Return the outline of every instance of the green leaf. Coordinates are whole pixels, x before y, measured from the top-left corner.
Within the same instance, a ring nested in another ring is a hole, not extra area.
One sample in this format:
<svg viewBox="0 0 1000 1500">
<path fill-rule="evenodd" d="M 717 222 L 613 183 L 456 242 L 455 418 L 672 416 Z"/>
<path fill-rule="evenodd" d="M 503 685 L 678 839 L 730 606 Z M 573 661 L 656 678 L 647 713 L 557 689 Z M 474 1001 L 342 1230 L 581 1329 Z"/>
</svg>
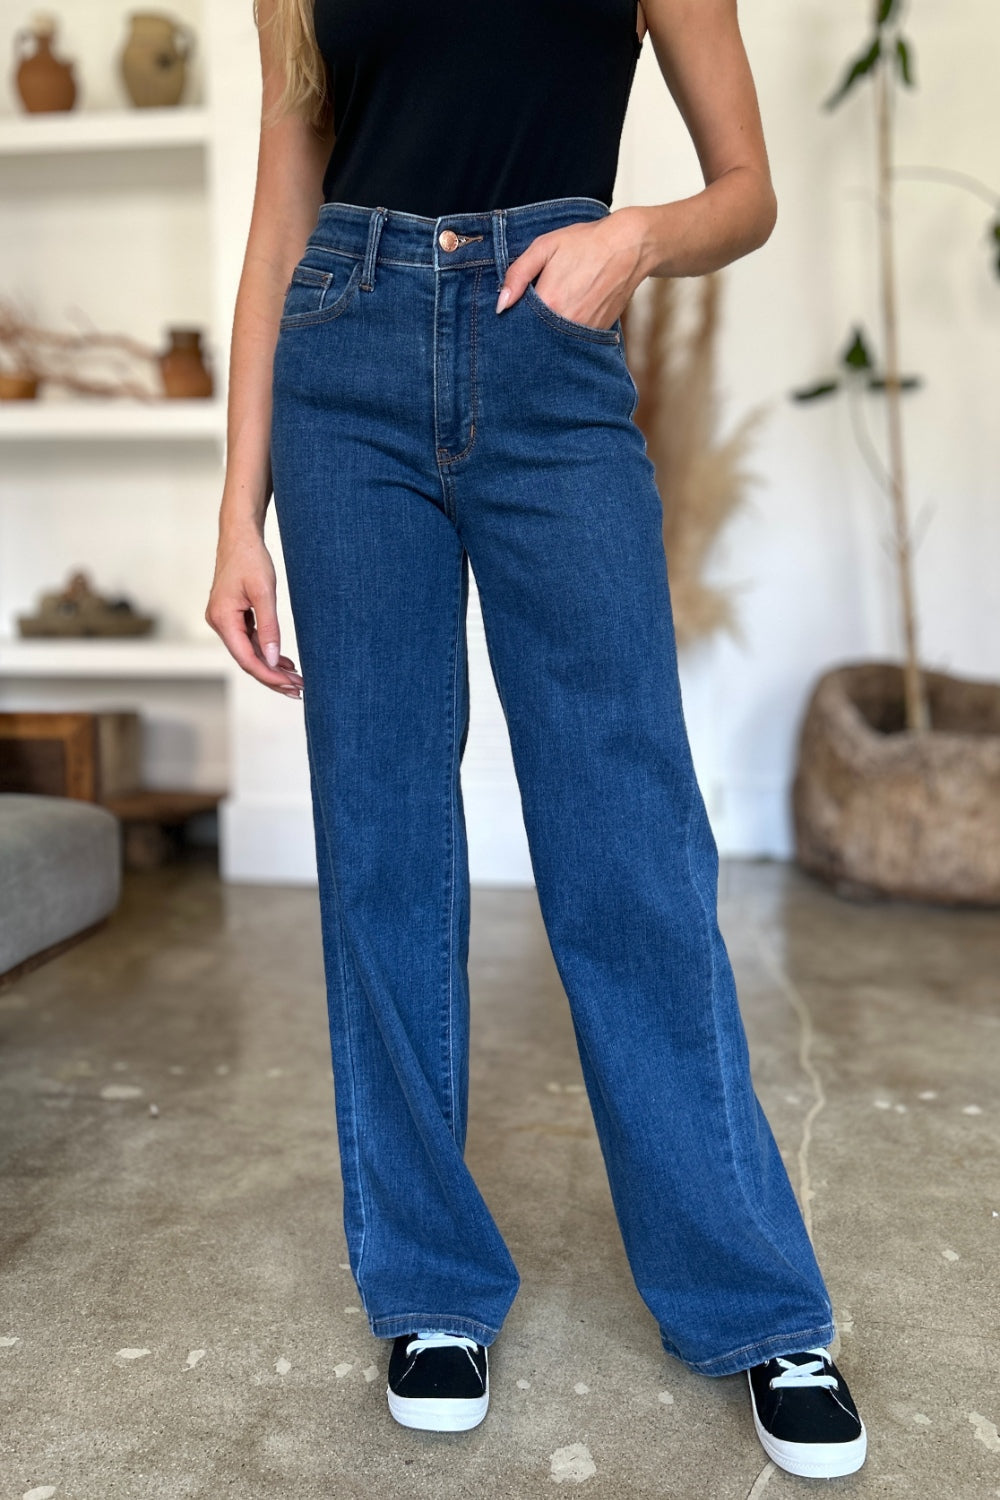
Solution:
<svg viewBox="0 0 1000 1500">
<path fill-rule="evenodd" d="M 898 0 L 877 0 L 876 7 L 876 16 L 875 20 L 876 26 L 881 27 L 891 20 L 898 8 Z"/>
<path fill-rule="evenodd" d="M 908 86 L 912 87 L 914 83 L 911 64 L 911 56 L 908 44 L 903 37 L 898 37 L 896 43 L 895 54 L 899 72 L 904 83 Z"/>
<path fill-rule="evenodd" d="M 840 381 L 836 379 L 830 379 L 808 387 L 795 389 L 790 393 L 791 399 L 800 402 L 807 402 L 827 395 L 839 389 Z"/>
<path fill-rule="evenodd" d="M 848 370 L 874 370 L 874 364 L 861 329 L 856 327 L 853 331 L 853 338 L 841 357 L 841 362 Z"/>
<path fill-rule="evenodd" d="M 881 40 L 877 34 L 867 51 L 857 57 L 850 65 L 838 88 L 824 103 L 824 108 L 831 109 L 852 89 L 857 82 L 874 68 L 881 54 Z"/>
</svg>

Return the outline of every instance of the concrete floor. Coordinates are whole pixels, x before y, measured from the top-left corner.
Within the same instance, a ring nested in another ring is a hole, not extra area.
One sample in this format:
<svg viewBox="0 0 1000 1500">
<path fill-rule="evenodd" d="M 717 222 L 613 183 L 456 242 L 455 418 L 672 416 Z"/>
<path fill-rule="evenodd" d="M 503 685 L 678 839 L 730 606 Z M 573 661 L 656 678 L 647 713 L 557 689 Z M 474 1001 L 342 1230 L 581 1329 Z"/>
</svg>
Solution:
<svg viewBox="0 0 1000 1500">
<path fill-rule="evenodd" d="M 413 1434 L 393 1424 L 383 1400 L 388 1344 L 370 1338 L 345 1264 L 315 892 L 301 889 L 225 888 L 198 862 L 131 877 L 110 927 L 0 994 L 0 1130 L 6 1147 L 0 1222 L 0 1358 L 5 1414 L 0 1432 L 0 1500 L 170 1500 L 221 1495 L 288 1500 L 545 1496 L 578 1485 L 587 1496 L 741 1500 L 814 1494 L 818 1482 L 795 1480 L 767 1464 L 752 1429 L 743 1376 L 709 1381 L 668 1359 L 629 1278 L 576 1059 L 567 1011 L 532 889 L 474 891 L 471 971 L 475 1010 L 469 1162 L 518 1262 L 524 1285 L 492 1354 L 490 1416 L 472 1434 Z M 808 1210 L 842 1330 L 838 1356 L 870 1428 L 870 1460 L 858 1476 L 834 1482 L 845 1496 L 1000 1497 L 1000 1340 L 997 1325 L 1000 1230 L 1000 918 L 993 913 L 845 904 L 789 867 L 765 863 L 724 863 L 720 911 L 740 987 L 759 1093 Z M 574 1444 L 587 1451 L 580 1468 L 559 1459 Z"/>
</svg>

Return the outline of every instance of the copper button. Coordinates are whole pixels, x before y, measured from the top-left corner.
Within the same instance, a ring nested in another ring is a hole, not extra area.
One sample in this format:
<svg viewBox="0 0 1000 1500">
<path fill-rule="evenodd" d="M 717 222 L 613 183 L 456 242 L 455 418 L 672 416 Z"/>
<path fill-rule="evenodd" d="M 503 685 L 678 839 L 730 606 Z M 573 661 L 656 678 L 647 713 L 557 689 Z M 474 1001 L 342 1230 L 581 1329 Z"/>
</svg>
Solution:
<svg viewBox="0 0 1000 1500">
<path fill-rule="evenodd" d="M 439 245 L 445 250 L 450 252 L 457 248 L 460 242 L 459 237 L 455 231 L 450 229 L 444 229 L 439 236 Z"/>
</svg>

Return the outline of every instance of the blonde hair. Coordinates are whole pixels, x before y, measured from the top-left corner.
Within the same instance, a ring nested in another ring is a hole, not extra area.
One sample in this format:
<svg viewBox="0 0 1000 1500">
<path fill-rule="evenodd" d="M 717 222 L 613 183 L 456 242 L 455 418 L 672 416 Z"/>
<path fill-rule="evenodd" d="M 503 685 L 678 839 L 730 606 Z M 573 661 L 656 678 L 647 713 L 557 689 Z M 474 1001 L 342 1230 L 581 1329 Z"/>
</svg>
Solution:
<svg viewBox="0 0 1000 1500">
<path fill-rule="evenodd" d="M 325 123 L 331 103 L 328 93 L 325 64 L 316 40 L 313 15 L 315 0 L 270 0 L 270 14 L 263 24 L 272 31 L 271 54 L 283 64 L 283 89 L 265 123 L 271 125 L 287 113 L 297 113 L 318 129 Z M 252 10 L 255 25 L 260 33 L 259 0 L 253 0 Z"/>
</svg>

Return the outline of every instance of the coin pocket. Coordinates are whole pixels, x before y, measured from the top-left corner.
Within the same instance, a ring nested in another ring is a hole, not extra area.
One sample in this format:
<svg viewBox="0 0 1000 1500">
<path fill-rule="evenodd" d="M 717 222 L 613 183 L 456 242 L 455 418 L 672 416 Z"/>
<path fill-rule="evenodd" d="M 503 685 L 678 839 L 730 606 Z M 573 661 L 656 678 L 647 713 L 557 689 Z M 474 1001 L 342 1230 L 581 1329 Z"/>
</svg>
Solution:
<svg viewBox="0 0 1000 1500">
<path fill-rule="evenodd" d="M 363 266 L 362 260 L 342 257 L 334 267 L 322 268 L 300 262 L 294 269 L 286 289 L 279 328 L 289 329 L 321 323 L 337 317 L 345 311 L 360 282 Z"/>
</svg>

